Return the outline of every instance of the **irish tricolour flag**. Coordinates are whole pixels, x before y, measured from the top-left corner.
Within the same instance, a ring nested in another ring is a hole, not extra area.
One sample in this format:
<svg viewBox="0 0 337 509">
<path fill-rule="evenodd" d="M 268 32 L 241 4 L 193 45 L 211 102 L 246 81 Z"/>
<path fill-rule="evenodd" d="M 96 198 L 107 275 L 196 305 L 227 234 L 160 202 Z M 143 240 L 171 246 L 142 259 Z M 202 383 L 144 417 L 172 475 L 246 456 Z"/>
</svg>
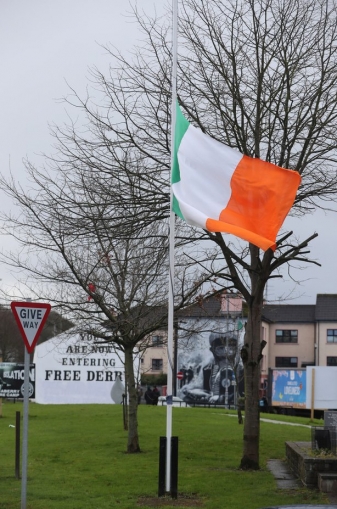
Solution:
<svg viewBox="0 0 337 509">
<path fill-rule="evenodd" d="M 276 248 L 276 237 L 294 201 L 301 178 L 297 172 L 279 167 L 270 163 L 243 155 L 237 151 L 213 139 L 189 123 L 177 105 L 177 115 L 175 135 L 175 154 L 172 172 L 173 206 L 174 212 L 189 224 L 214 232 L 223 232 L 232 234 L 252 243 L 264 250 Z"/>
</svg>

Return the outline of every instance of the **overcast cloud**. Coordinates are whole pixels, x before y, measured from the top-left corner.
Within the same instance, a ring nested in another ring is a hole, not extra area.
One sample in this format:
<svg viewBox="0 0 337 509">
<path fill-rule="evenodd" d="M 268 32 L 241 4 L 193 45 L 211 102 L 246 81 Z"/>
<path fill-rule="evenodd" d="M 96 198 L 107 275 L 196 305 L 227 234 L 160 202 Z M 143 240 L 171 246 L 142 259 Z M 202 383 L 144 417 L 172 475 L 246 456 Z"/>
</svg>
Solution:
<svg viewBox="0 0 337 509">
<path fill-rule="evenodd" d="M 48 123 L 62 124 L 66 119 L 65 105 L 57 101 L 68 93 L 66 81 L 79 92 L 85 90 L 89 67 L 95 65 L 103 70 L 108 64 L 108 58 L 103 48 L 99 44 L 111 43 L 126 52 L 138 38 L 137 26 L 125 16 L 128 9 L 128 3 L 123 0 L 15 0 L 1 0 L 0 31 L 1 92 L 0 101 L 0 171 L 6 174 L 10 167 L 16 178 L 25 183 L 23 159 L 27 157 L 38 164 L 38 154 L 50 152 L 52 140 L 49 135 Z M 326 215 L 320 212 L 297 221 L 288 217 L 284 227 L 294 229 L 302 240 L 317 230 L 319 237 L 312 242 L 312 257 L 322 264 L 322 269 L 311 265 L 305 270 L 293 274 L 304 282 L 298 288 L 286 277 L 283 283 L 278 279 L 272 281 L 268 286 L 267 300 L 289 297 L 293 303 L 314 303 L 317 293 L 337 293 L 335 271 L 336 223 L 337 217 L 333 214 Z M 138 6 L 148 12 L 153 12 L 154 4 L 160 9 L 163 2 L 159 0 L 138 0 Z M 4 284 L 11 284 L 7 267 L 0 266 L 0 277 Z M 1 198 L 1 206 L 11 207 L 10 202 Z M 10 242 L 6 237 L 1 237 L 3 248 Z"/>
</svg>

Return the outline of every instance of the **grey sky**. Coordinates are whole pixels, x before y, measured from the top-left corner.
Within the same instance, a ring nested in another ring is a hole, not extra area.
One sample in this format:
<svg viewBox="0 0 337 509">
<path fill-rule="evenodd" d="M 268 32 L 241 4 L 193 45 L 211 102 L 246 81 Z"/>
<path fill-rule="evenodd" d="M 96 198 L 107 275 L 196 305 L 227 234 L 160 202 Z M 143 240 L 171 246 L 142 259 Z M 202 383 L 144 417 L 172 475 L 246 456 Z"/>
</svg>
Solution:
<svg viewBox="0 0 337 509">
<path fill-rule="evenodd" d="M 129 2 L 121 0 L 8 0 L 2 0 L 0 14 L 0 62 L 1 66 L 0 127 L 0 167 L 2 173 L 8 173 L 9 165 L 18 181 L 25 182 L 22 159 L 26 157 L 38 164 L 38 154 L 51 151 L 51 140 L 48 130 L 48 123 L 61 123 L 66 120 L 65 105 L 56 101 L 68 93 L 66 81 L 78 91 L 85 91 L 88 67 L 95 65 L 102 69 L 107 67 L 108 59 L 103 48 L 99 44 L 111 43 L 124 51 L 131 47 L 138 37 L 136 25 L 125 16 Z M 278 278 L 269 284 L 267 298 L 271 300 L 288 296 L 295 303 L 314 303 L 316 293 L 336 293 L 335 256 L 337 216 L 319 213 L 299 220 L 288 218 L 285 225 L 291 227 L 303 240 L 316 230 L 320 236 L 312 242 L 312 256 L 324 266 L 320 268 L 310 265 L 306 270 L 294 273 L 299 279 L 306 280 L 300 287 L 295 287 L 290 281 L 282 283 Z M 138 6 L 151 13 L 155 6 L 160 9 L 164 2 L 160 0 L 138 0 Z M 0 267 L 0 276 L 5 284 L 10 282 L 7 267 Z M 10 203 L 1 197 L 2 206 L 11 207 Z M 2 245 L 6 247 L 7 237 L 1 237 Z M 292 296 L 287 295 L 294 289 Z"/>
</svg>

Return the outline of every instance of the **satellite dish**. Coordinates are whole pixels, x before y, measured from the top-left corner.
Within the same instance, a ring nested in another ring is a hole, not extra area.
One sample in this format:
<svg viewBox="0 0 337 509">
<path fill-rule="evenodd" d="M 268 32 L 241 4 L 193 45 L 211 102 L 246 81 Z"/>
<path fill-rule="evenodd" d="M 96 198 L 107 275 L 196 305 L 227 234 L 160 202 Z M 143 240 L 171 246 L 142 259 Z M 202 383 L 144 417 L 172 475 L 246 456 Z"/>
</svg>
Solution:
<svg viewBox="0 0 337 509">
<path fill-rule="evenodd" d="M 116 378 L 116 380 L 113 385 L 110 393 L 111 397 L 111 398 L 115 404 L 121 404 L 123 400 L 123 394 L 125 394 L 125 387 L 121 380 L 119 374 Z"/>
</svg>

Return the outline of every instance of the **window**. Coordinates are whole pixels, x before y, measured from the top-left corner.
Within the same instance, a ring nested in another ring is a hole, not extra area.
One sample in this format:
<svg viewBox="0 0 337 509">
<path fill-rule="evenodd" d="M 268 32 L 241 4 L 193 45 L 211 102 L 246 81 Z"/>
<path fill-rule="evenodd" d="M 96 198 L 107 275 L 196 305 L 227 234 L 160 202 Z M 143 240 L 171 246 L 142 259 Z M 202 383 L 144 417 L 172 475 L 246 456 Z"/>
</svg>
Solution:
<svg viewBox="0 0 337 509">
<path fill-rule="evenodd" d="M 275 367 L 282 368 L 280 367 L 285 367 L 296 368 L 298 364 L 298 358 L 296 357 L 276 357 L 275 360 Z"/>
<path fill-rule="evenodd" d="M 152 336 L 152 347 L 161 347 L 163 344 L 163 340 L 162 336 L 156 335 L 154 336 Z"/>
<path fill-rule="evenodd" d="M 327 342 L 330 343 L 337 343 L 337 329 L 327 329 Z"/>
<path fill-rule="evenodd" d="M 297 343 L 298 341 L 298 331 L 296 330 L 276 330 L 276 343 Z"/>
<path fill-rule="evenodd" d="M 302 362 L 301 365 L 302 368 L 304 368 L 308 366 L 315 366 L 315 363 L 313 362 Z"/>
<path fill-rule="evenodd" d="M 327 358 L 327 366 L 337 366 L 337 357 L 329 356 Z"/>
<path fill-rule="evenodd" d="M 152 371 L 162 371 L 163 367 L 163 360 L 161 359 L 152 359 Z"/>
</svg>

